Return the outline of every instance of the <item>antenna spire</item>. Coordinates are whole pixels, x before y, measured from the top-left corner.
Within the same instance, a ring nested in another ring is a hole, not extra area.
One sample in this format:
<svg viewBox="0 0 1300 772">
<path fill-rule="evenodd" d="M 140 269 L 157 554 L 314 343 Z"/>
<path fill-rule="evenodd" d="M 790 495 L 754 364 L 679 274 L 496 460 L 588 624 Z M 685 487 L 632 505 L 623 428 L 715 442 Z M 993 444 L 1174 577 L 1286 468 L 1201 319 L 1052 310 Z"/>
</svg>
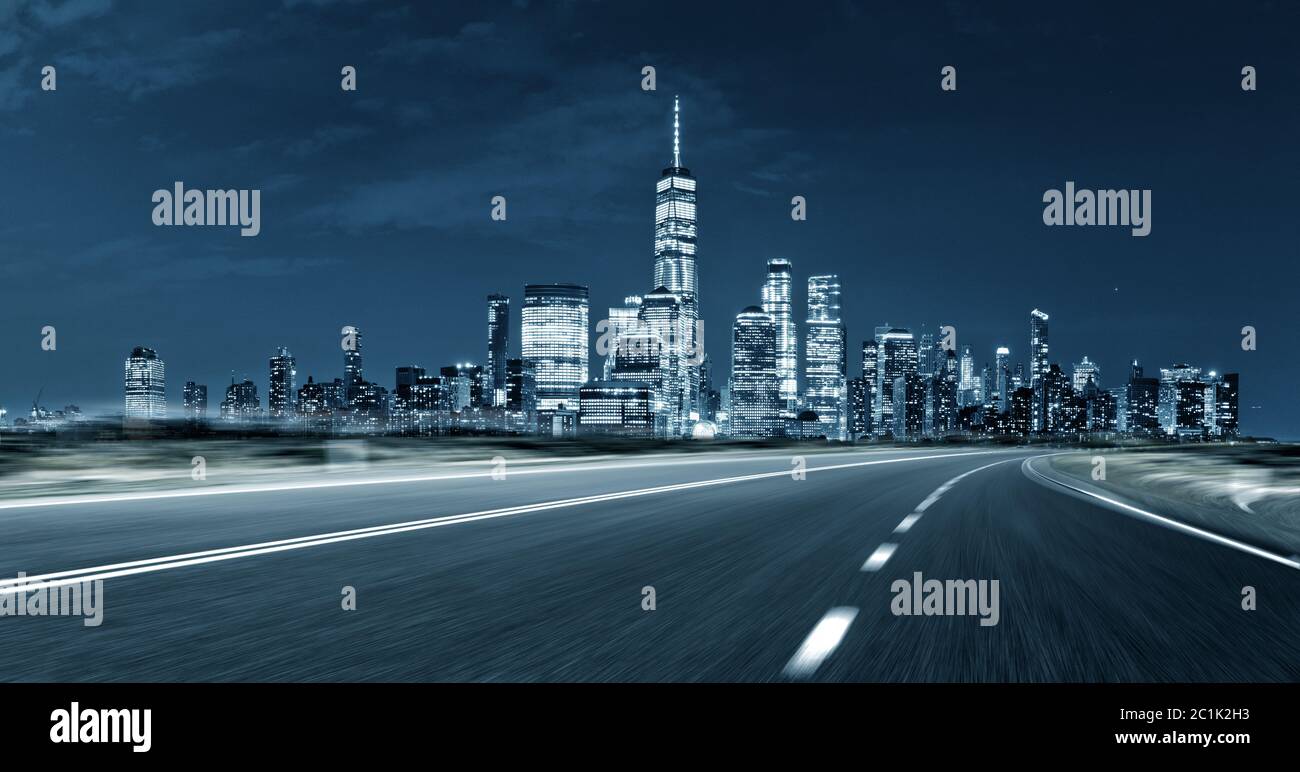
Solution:
<svg viewBox="0 0 1300 772">
<path fill-rule="evenodd" d="M 673 145 L 674 167 L 680 167 L 680 138 L 679 101 L 677 96 L 674 97 L 674 141 Z"/>
</svg>

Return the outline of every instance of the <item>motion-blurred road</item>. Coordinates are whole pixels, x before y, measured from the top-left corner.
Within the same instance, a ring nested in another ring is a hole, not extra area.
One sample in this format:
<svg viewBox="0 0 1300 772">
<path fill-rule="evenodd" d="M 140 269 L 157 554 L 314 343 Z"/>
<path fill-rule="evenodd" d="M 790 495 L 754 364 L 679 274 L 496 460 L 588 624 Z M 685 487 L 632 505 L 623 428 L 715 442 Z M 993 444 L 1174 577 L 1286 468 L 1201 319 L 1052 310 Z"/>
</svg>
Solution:
<svg viewBox="0 0 1300 772">
<path fill-rule="evenodd" d="M 446 479 L 150 499 L 0 508 L 0 575 L 107 575 L 102 626 L 86 628 L 79 617 L 0 617 L 0 681 L 406 681 L 783 681 L 1300 681 L 1300 571 L 1281 563 L 1135 518 L 1031 478 L 1021 463 L 1046 451 L 936 449 L 808 453 L 803 480 L 789 452 L 648 457 L 520 468 L 493 479 L 490 465 Z M 997 579 L 1001 588 L 998 625 L 981 626 L 977 616 L 894 616 L 890 585 L 919 571 L 927 579 Z M 1242 610 L 1244 586 L 1255 587 L 1258 609 Z M 342 609 L 344 587 L 356 589 L 356 611 Z M 643 609 L 645 587 L 654 587 L 655 610 Z"/>
</svg>

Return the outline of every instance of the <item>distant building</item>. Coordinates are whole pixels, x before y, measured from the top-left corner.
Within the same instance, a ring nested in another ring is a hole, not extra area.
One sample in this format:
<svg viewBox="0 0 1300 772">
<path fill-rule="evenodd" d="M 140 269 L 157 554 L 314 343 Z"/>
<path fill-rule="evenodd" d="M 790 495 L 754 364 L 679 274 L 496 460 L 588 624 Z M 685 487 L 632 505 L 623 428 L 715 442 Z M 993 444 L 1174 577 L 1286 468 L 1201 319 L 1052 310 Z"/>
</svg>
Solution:
<svg viewBox="0 0 1300 772">
<path fill-rule="evenodd" d="M 1099 366 L 1084 356 L 1081 362 L 1076 363 L 1073 368 L 1072 381 L 1072 386 L 1076 392 L 1083 392 L 1087 384 L 1091 382 L 1099 388 L 1101 386 Z"/>
<path fill-rule="evenodd" d="M 310 431 L 329 431 L 332 425 L 334 406 L 331 401 L 329 391 L 326 384 L 316 382 L 309 376 L 308 381 L 297 390 L 297 396 L 295 408 L 299 421 L 303 427 Z"/>
<path fill-rule="evenodd" d="M 1201 369 L 1185 364 L 1177 364 L 1171 367 L 1160 369 L 1158 413 L 1160 425 L 1165 434 L 1172 435 L 1176 433 L 1179 427 L 1178 414 L 1179 391 L 1177 384 L 1181 382 L 1192 382 L 1201 380 Z"/>
<path fill-rule="evenodd" d="M 343 381 L 345 402 L 350 404 L 354 398 L 354 391 L 364 383 L 361 348 L 362 338 L 360 329 L 350 325 L 343 328 L 343 335 L 342 344 L 344 352 L 344 376 Z"/>
<path fill-rule="evenodd" d="M 196 423 L 205 421 L 207 410 L 207 389 L 206 385 L 197 384 L 192 381 L 186 381 L 183 392 L 183 408 L 185 420 Z"/>
<path fill-rule="evenodd" d="M 878 358 L 878 347 L 875 340 L 865 340 L 862 344 L 862 377 L 864 388 L 864 433 L 874 433 L 874 419 L 873 412 L 877 403 L 877 398 L 879 385 L 877 380 Z"/>
<path fill-rule="evenodd" d="M 925 380 L 917 373 L 913 372 L 896 378 L 892 385 L 892 416 L 894 421 L 893 434 L 896 439 L 915 439 L 922 436 L 926 411 L 925 400 L 926 389 Z"/>
<path fill-rule="evenodd" d="M 127 419 L 162 419 L 166 417 L 165 374 L 165 364 L 152 349 L 144 347 L 135 347 L 125 362 L 124 373 L 125 406 L 124 414 Z"/>
<path fill-rule="evenodd" d="M 869 423 L 869 408 L 866 400 L 867 392 L 865 381 L 861 376 L 847 380 L 849 427 L 849 437 L 854 440 L 867 434 Z"/>
<path fill-rule="evenodd" d="M 1222 436 L 1231 438 L 1239 435 L 1239 373 L 1224 373 L 1215 387 L 1216 412 L 1215 416 L 1218 433 Z"/>
<path fill-rule="evenodd" d="M 903 328 L 886 327 L 876 327 L 877 367 L 876 375 L 877 385 L 876 403 L 873 407 L 873 431 L 878 437 L 892 433 L 895 425 L 893 408 L 894 384 L 897 378 L 917 373 L 916 342 L 911 332 Z"/>
<path fill-rule="evenodd" d="M 227 387 L 225 399 L 220 403 L 220 415 L 222 420 L 229 423 L 255 423 L 261 419 L 261 407 L 255 383 L 247 378 L 238 383 L 233 382 Z"/>
<path fill-rule="evenodd" d="M 536 430 L 537 395 L 536 390 L 536 371 L 531 361 L 519 358 L 507 359 L 506 411 L 509 419 L 517 431 L 532 433 Z"/>
<path fill-rule="evenodd" d="M 552 410 L 564 404 L 577 411 L 578 389 L 588 380 L 588 315 L 589 291 L 587 287 L 574 284 L 531 284 L 525 286 L 522 313 L 522 357 L 532 362 L 536 372 L 538 410 Z"/>
<path fill-rule="evenodd" d="M 762 310 L 772 316 L 776 327 L 776 349 L 778 378 L 783 412 L 793 417 L 798 398 L 798 337 L 793 315 L 792 288 L 792 267 L 789 260 L 782 258 L 774 258 L 767 261 L 767 277 L 761 289 Z"/>
<path fill-rule="evenodd" d="M 758 438 L 779 436 L 782 431 L 781 410 L 775 351 L 776 330 L 773 318 L 759 307 L 751 305 L 737 315 L 733 331 L 732 372 L 730 392 L 729 431 L 733 437 Z"/>
<path fill-rule="evenodd" d="M 623 381 L 591 381 L 579 389 L 578 430 L 580 434 L 612 434 L 633 437 L 650 438 L 655 436 L 654 394 L 652 389 L 644 383 Z"/>
<path fill-rule="evenodd" d="M 840 318 L 840 283 L 837 275 L 819 275 L 808 278 L 808 304 L 805 385 L 805 405 L 816 413 L 823 425 L 823 433 L 828 439 L 843 440 L 847 431 L 846 408 L 846 329 Z"/>
<path fill-rule="evenodd" d="M 270 358 L 269 369 L 268 406 L 271 419 L 285 419 L 291 417 L 294 412 L 293 403 L 296 385 L 296 360 L 286 348 L 280 347 L 275 355 Z"/>
<path fill-rule="evenodd" d="M 484 399 L 485 406 L 504 406 L 507 375 L 506 363 L 508 355 L 510 316 L 510 297 L 502 294 L 492 294 L 487 297 L 488 315 L 487 394 Z"/>
</svg>

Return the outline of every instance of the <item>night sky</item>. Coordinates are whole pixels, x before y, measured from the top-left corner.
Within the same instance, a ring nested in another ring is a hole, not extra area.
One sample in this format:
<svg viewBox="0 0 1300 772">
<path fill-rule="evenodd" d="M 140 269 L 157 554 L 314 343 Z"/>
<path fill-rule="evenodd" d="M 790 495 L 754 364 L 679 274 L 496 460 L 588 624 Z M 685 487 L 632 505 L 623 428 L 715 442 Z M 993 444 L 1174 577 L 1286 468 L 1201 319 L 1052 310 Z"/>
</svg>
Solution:
<svg viewBox="0 0 1300 772">
<path fill-rule="evenodd" d="M 519 304 L 525 282 L 578 282 L 592 287 L 592 325 L 625 295 L 651 291 L 654 184 L 671 156 L 671 99 L 682 96 L 683 162 L 699 179 L 699 260 L 705 344 L 720 379 L 730 369 L 729 329 L 738 311 L 756 302 L 770 256 L 793 261 L 801 339 L 807 275 L 839 273 L 850 343 L 850 375 L 860 375 L 860 345 L 877 324 L 953 326 L 984 362 L 1008 344 L 1014 362 L 1027 360 L 1029 310 L 1051 314 L 1051 357 L 1066 369 L 1085 354 L 1102 365 L 1102 386 L 1119 385 L 1133 356 L 1154 371 L 1178 361 L 1241 374 L 1243 433 L 1300 438 L 1300 372 L 1295 353 L 1300 193 L 1300 57 L 1296 54 L 1297 6 L 1283 3 L 1069 5 L 948 3 L 381 3 L 304 0 L 206 3 L 0 2 L 0 403 L 18 418 L 42 387 L 44 406 L 121 411 L 122 361 L 136 344 L 154 348 L 167 364 L 169 410 L 178 416 L 183 382 L 208 383 L 211 414 L 232 374 L 254 378 L 264 405 L 268 359 L 281 344 L 298 356 L 299 382 L 342 376 L 341 325 L 363 329 L 366 376 L 392 389 L 395 365 L 485 360 L 487 294 L 512 296 L 511 355 L 518 355 Z M 1138 239 L 1121 227 L 1044 227 L 1042 193 L 1070 180 L 1083 188 L 1151 188 L 1152 234 Z M 241 238 L 237 228 L 153 226 L 151 194 L 180 180 L 195 188 L 260 188 L 261 235 Z M 940 91 L 940 68 L 958 67 L 958 91 Z M 508 221 L 490 220 L 492 196 L 507 196 Z M 40 90 L 42 65 L 57 67 L 57 92 Z M 808 221 L 790 219 L 791 196 L 807 197 Z M 1258 351 L 1240 349 L 1242 325 L 1258 329 Z M 657 92 L 640 90 L 642 66 L 657 67 Z M 357 91 L 340 90 L 342 66 L 358 68 Z M 1242 66 L 1257 67 L 1258 91 L 1241 90 Z M 40 329 L 56 326 L 58 350 L 42 352 Z"/>
</svg>

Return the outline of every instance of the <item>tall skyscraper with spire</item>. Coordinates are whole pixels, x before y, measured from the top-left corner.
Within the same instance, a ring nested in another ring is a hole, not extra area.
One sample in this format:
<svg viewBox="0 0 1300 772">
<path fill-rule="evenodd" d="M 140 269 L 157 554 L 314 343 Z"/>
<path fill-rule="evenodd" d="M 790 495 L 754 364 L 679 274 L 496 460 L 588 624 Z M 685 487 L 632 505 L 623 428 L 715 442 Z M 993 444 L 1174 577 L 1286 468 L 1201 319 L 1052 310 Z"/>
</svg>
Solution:
<svg viewBox="0 0 1300 772">
<path fill-rule="evenodd" d="M 794 418 L 798 395 L 798 348 L 797 335 L 792 310 L 792 267 L 789 260 L 782 258 L 768 259 L 768 276 L 762 288 L 762 309 L 773 317 L 777 328 L 776 357 L 783 413 Z"/>
<path fill-rule="evenodd" d="M 664 169 L 656 186 L 654 245 L 654 287 L 679 297 L 681 304 L 682 322 L 689 332 L 685 340 L 677 340 L 671 344 L 680 348 L 676 359 L 686 371 L 682 374 L 688 389 L 687 412 L 691 418 L 698 416 L 699 394 L 699 369 L 688 365 L 692 362 L 698 364 L 702 359 L 701 343 L 698 322 L 700 318 L 696 261 L 697 226 L 696 203 L 696 180 L 681 162 L 679 100 L 674 98 L 672 165 Z"/>
</svg>

